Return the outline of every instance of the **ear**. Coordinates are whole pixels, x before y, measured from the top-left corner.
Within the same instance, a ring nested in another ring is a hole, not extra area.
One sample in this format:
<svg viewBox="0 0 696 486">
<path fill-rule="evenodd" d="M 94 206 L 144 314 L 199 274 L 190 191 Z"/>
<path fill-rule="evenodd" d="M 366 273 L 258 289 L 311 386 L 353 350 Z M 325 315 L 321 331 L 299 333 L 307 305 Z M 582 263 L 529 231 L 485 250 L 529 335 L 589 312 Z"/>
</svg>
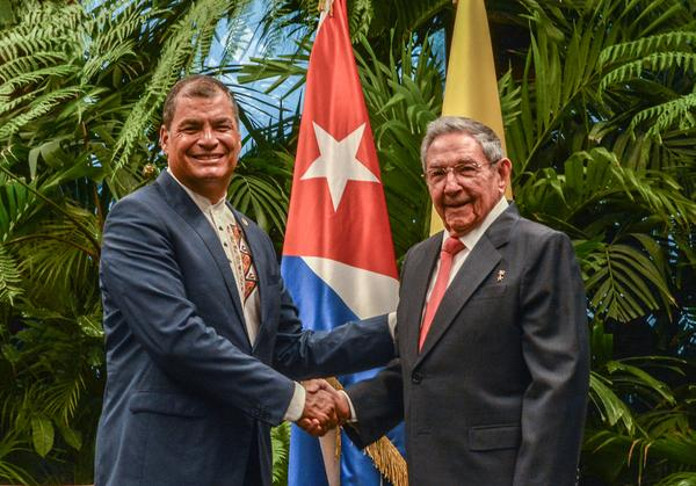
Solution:
<svg viewBox="0 0 696 486">
<path fill-rule="evenodd" d="M 160 147 L 165 154 L 167 154 L 168 145 L 169 133 L 165 126 L 163 125 L 160 127 L 159 140 Z"/>
<path fill-rule="evenodd" d="M 505 192 L 507 187 L 510 183 L 510 178 L 512 170 L 512 162 L 507 158 L 502 158 L 496 165 L 496 169 L 498 173 L 499 177 L 498 185 L 501 192 L 503 195 Z"/>
</svg>

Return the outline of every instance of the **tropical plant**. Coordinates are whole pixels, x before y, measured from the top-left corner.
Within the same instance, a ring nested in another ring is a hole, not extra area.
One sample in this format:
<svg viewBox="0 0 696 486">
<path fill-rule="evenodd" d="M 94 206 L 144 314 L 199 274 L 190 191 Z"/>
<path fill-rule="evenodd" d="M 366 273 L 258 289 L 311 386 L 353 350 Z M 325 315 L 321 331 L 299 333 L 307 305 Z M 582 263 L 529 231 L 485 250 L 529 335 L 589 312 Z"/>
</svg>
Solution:
<svg viewBox="0 0 696 486">
<path fill-rule="evenodd" d="M 235 56 L 247 33 L 247 1 L 202 0 L 198 2 L 119 0 L 77 3 L 5 0 L 0 19 L 0 478 L 21 482 L 90 480 L 93 439 L 104 376 L 97 266 L 103 222 L 112 202 L 148 181 L 166 163 L 155 147 L 162 99 L 181 73 L 198 72 L 237 77 L 244 86 L 233 86 L 240 100 L 245 152 L 230 191 L 234 204 L 261 223 L 280 248 L 301 104 L 296 97 L 303 84 L 316 16 L 316 0 L 273 0 L 255 39 L 266 47 L 266 56 L 241 63 Z M 521 213 L 571 235 L 587 287 L 593 354 L 589 416 L 582 462 L 584 475 L 607 485 L 639 484 L 665 486 L 695 484 L 693 355 L 696 348 L 695 203 L 696 124 L 694 113 L 696 5 L 680 0 L 523 0 L 488 0 L 508 149 L 514 164 L 513 194 Z M 356 0 L 349 3 L 354 46 L 382 168 L 397 256 L 428 234 L 430 211 L 419 163 L 419 141 L 427 123 L 439 114 L 453 10 L 450 0 L 400 0 L 390 3 Z M 273 478 L 283 485 L 284 428 L 273 432 L 277 451 Z M 621 340 L 638 328 L 650 336 L 643 349 L 628 350 Z M 287 51 L 287 37 L 296 39 L 295 50 Z"/>
<path fill-rule="evenodd" d="M 517 163 L 513 190 L 522 213 L 564 231 L 573 238 L 586 285 L 593 331 L 593 366 L 590 397 L 591 401 L 583 460 L 586 473 L 610 484 L 681 484 L 683 471 L 695 469 L 693 390 L 684 375 L 693 371 L 681 357 L 687 348 L 693 349 L 693 339 L 686 333 L 680 351 L 660 350 L 668 356 L 639 356 L 614 360 L 615 347 L 608 328 L 620 335 L 622 326 L 638 322 L 670 321 L 692 312 L 676 296 L 693 293 L 682 286 L 693 279 L 693 225 L 696 220 L 693 186 L 694 151 L 683 149 L 696 143 L 692 104 L 694 80 L 694 9 L 680 2 L 598 1 L 577 3 L 525 2 L 529 11 L 530 43 L 523 76 L 518 80 L 511 76 L 501 79 L 502 95 L 516 99 L 517 110 L 505 113 L 508 149 Z"/>
<path fill-rule="evenodd" d="M 290 422 L 286 422 L 272 429 L 272 435 L 271 435 L 273 455 L 273 469 L 272 474 L 274 486 L 281 486 L 287 484 L 289 454 L 290 432 Z"/>
</svg>

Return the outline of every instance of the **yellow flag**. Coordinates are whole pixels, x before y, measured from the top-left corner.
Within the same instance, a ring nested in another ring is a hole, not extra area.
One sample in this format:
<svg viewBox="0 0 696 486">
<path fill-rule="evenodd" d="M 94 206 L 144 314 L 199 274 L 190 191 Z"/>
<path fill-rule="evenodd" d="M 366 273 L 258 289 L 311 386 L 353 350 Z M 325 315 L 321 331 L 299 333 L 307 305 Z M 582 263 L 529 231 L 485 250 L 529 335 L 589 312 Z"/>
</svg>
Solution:
<svg viewBox="0 0 696 486">
<path fill-rule="evenodd" d="M 442 115 L 464 116 L 472 118 L 485 124 L 493 129 L 501 140 L 505 150 L 504 131 L 492 48 L 484 0 L 459 0 L 458 4 L 453 37 L 446 78 Z M 433 209 L 431 217 L 431 235 L 443 229 L 442 221 Z"/>
</svg>

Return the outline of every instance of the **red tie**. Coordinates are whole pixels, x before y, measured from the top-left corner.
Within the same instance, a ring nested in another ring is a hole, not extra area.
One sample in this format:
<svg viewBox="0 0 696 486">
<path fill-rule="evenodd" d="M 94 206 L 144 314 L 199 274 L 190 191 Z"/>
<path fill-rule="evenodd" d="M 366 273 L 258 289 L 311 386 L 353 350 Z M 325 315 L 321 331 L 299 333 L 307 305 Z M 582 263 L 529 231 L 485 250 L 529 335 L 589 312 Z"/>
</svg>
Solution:
<svg viewBox="0 0 696 486">
<path fill-rule="evenodd" d="M 466 247 L 458 238 L 451 237 L 446 240 L 440 255 L 440 266 L 432 293 L 426 305 L 425 313 L 421 327 L 419 342 L 419 352 L 422 348 L 426 337 L 430 329 L 434 316 L 446 290 L 448 283 L 454 255 Z"/>
</svg>

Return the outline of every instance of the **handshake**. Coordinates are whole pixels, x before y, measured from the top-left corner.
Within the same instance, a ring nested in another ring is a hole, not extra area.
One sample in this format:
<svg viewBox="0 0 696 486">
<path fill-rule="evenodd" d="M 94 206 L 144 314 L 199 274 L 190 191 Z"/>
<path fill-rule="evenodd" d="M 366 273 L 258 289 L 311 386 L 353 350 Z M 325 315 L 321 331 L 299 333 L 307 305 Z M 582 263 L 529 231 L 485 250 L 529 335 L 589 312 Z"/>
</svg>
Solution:
<svg viewBox="0 0 696 486">
<path fill-rule="evenodd" d="M 305 404 L 302 416 L 296 423 L 308 433 L 316 437 L 323 436 L 330 430 L 348 421 L 351 417 L 350 407 L 346 397 L 331 386 L 327 381 L 319 379 L 304 381 L 302 384 L 305 389 L 306 395 Z"/>
</svg>

